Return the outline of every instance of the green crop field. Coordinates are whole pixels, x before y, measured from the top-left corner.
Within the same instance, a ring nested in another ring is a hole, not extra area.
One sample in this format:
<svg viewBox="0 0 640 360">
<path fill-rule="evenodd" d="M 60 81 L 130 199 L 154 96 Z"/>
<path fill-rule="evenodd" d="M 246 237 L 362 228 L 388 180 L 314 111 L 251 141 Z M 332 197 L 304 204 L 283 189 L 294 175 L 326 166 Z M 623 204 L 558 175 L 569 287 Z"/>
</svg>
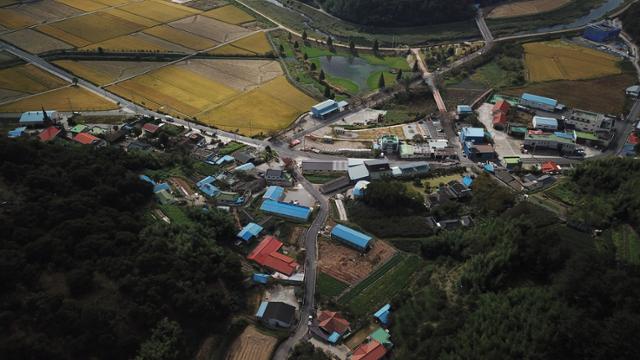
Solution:
<svg viewBox="0 0 640 360">
<path fill-rule="evenodd" d="M 640 265 L 640 238 L 633 228 L 628 225 L 621 225 L 611 231 L 611 238 L 616 249 L 616 256 L 619 260 L 635 265 Z"/>
<path fill-rule="evenodd" d="M 576 205 L 577 199 L 578 201 L 578 196 L 575 191 L 572 187 L 571 183 L 563 182 L 545 191 L 546 195 L 565 204 L 570 205 Z"/>
<path fill-rule="evenodd" d="M 181 225 L 185 225 L 193 223 L 189 218 L 179 206 L 173 205 L 162 205 L 158 208 L 170 219 L 172 224 Z"/>
<path fill-rule="evenodd" d="M 330 298 L 340 295 L 348 286 L 348 285 L 334 278 L 327 274 L 320 272 L 318 276 L 317 287 L 318 292 L 321 296 L 325 297 Z"/>
</svg>

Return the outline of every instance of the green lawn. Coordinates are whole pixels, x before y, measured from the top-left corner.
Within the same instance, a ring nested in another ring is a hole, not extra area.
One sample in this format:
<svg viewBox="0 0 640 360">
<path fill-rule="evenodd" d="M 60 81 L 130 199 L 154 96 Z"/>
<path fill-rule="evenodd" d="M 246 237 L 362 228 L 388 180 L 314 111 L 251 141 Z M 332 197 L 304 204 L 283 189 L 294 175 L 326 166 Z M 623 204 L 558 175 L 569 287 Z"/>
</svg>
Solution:
<svg viewBox="0 0 640 360">
<path fill-rule="evenodd" d="M 367 84 L 370 90 L 374 90 L 378 89 L 380 74 L 384 72 L 385 86 L 390 87 L 396 83 L 396 75 L 391 73 L 387 71 L 381 72 L 383 71 L 378 71 L 370 74 L 367 80 Z"/>
<path fill-rule="evenodd" d="M 300 52 L 303 54 L 307 54 L 308 58 L 317 58 L 323 56 L 335 56 L 338 54 L 331 52 L 331 51 L 327 49 L 310 46 L 306 46 L 302 45 L 301 47 L 300 45 Z"/>
<path fill-rule="evenodd" d="M 373 312 L 379 307 L 392 300 L 394 296 L 408 285 L 412 277 L 420 267 L 421 261 L 419 257 L 405 254 L 398 254 L 351 290 L 339 299 L 340 302 L 347 305 L 353 314 L 361 316 Z"/>
<path fill-rule="evenodd" d="M 183 225 L 187 225 L 192 224 L 192 220 L 188 217 L 180 207 L 176 205 L 160 205 L 159 207 L 162 212 L 170 219 L 172 224 Z"/>
<path fill-rule="evenodd" d="M 182 133 L 185 129 L 183 126 L 178 126 L 170 124 L 166 124 L 161 127 L 161 131 L 166 133 L 167 135 L 172 136 L 176 136 Z"/>
<path fill-rule="evenodd" d="M 402 57 L 397 57 L 393 56 L 387 57 L 381 57 L 370 54 L 363 54 L 359 56 L 359 57 L 366 61 L 370 64 L 375 65 L 384 65 L 388 66 L 392 68 L 400 69 L 404 71 L 408 71 L 411 69 L 408 64 L 406 58 Z"/>
<path fill-rule="evenodd" d="M 353 95 L 358 93 L 360 89 L 358 85 L 354 82 L 348 79 L 327 75 L 326 80 L 331 84 L 342 89 L 348 93 Z"/>
<path fill-rule="evenodd" d="M 474 81 L 480 82 L 488 86 L 496 88 L 503 87 L 512 85 L 508 74 L 494 61 L 492 61 L 487 64 L 477 69 L 471 78 Z"/>
<path fill-rule="evenodd" d="M 318 276 L 317 283 L 317 289 L 319 294 L 324 297 L 332 298 L 341 294 L 348 286 L 348 285 L 334 278 L 327 274 L 320 272 Z"/>
</svg>

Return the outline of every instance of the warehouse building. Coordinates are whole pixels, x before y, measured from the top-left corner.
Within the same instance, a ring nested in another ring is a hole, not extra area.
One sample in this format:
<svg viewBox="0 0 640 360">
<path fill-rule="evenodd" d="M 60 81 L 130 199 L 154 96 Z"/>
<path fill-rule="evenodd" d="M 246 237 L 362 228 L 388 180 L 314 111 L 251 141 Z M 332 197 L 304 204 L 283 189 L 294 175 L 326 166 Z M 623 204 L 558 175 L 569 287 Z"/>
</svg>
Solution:
<svg viewBox="0 0 640 360">
<path fill-rule="evenodd" d="M 601 133 L 609 133 L 614 130 L 615 120 L 610 118 L 603 114 L 576 109 L 574 109 L 568 117 L 562 117 L 566 128 L 579 131 Z"/>
<path fill-rule="evenodd" d="M 332 229 L 331 234 L 331 238 L 341 242 L 362 252 L 366 251 L 370 248 L 372 241 L 372 237 L 360 232 L 343 225 L 339 224 Z"/>
<path fill-rule="evenodd" d="M 535 109 L 537 109 L 551 112 L 555 111 L 558 106 L 558 101 L 554 99 L 527 93 L 524 93 L 521 97 L 519 103 L 520 105 Z"/>
<path fill-rule="evenodd" d="M 311 113 L 314 117 L 322 119 L 331 114 L 335 112 L 342 112 L 348 105 L 347 101 L 341 101 L 337 102 L 334 100 L 329 99 L 313 106 L 311 109 Z"/>
<path fill-rule="evenodd" d="M 286 218 L 292 220 L 297 221 L 301 221 L 305 222 L 309 220 L 312 210 L 311 208 L 299 205 L 277 201 L 269 199 L 265 199 L 261 206 L 259 210 L 278 216 Z"/>
<path fill-rule="evenodd" d="M 564 133 L 540 134 L 530 133 L 526 134 L 523 146 L 534 150 L 541 149 L 557 150 L 564 153 L 574 153 L 577 148 L 575 140 L 563 135 L 559 135 Z"/>
<path fill-rule="evenodd" d="M 461 143 L 470 142 L 476 144 L 481 144 L 485 143 L 485 133 L 483 128 L 466 127 L 461 129 L 459 135 Z"/>
<path fill-rule="evenodd" d="M 19 120 L 19 124 L 22 126 L 43 126 L 48 124 L 55 123 L 61 118 L 59 112 L 50 110 L 46 111 L 42 110 L 43 111 L 30 111 L 22 113 Z"/>
<path fill-rule="evenodd" d="M 620 35 L 621 29 L 609 25 L 604 23 L 599 24 L 592 24 L 587 26 L 584 31 L 583 37 L 587 39 L 595 42 L 604 43 L 615 39 Z"/>
<path fill-rule="evenodd" d="M 279 186 L 269 186 L 266 190 L 264 196 L 263 194 L 263 199 L 268 199 L 276 201 L 279 201 L 283 199 L 284 195 L 284 188 Z"/>
<path fill-rule="evenodd" d="M 343 160 L 304 160 L 301 162 L 301 166 L 303 174 L 320 173 L 343 172 L 347 172 L 347 161 Z"/>
<path fill-rule="evenodd" d="M 534 116 L 532 121 L 532 125 L 534 129 L 536 129 L 546 131 L 556 131 L 558 128 L 558 120 L 554 118 L 537 116 Z"/>
</svg>

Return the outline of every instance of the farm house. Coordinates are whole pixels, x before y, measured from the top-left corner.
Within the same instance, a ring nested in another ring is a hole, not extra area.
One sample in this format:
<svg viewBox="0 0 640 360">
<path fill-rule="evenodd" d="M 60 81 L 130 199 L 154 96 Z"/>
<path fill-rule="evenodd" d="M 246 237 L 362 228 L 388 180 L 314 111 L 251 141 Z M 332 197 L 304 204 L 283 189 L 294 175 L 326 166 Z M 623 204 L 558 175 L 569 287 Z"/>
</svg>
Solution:
<svg viewBox="0 0 640 360">
<path fill-rule="evenodd" d="M 36 126 L 45 125 L 46 122 L 56 122 L 60 117 L 58 112 L 50 110 L 46 111 L 30 111 L 22 113 L 19 120 L 19 124 L 23 126 Z"/>
<path fill-rule="evenodd" d="M 260 208 L 262 211 L 293 220 L 298 221 L 308 221 L 311 214 L 312 210 L 311 208 L 299 205 L 266 199 L 262 204 Z"/>
<path fill-rule="evenodd" d="M 386 304 L 377 311 L 375 312 L 373 316 L 384 326 L 390 325 L 390 321 L 389 317 L 391 312 L 391 306 L 390 304 Z"/>
<path fill-rule="evenodd" d="M 255 247 L 247 257 L 247 259 L 252 260 L 264 267 L 281 273 L 290 276 L 298 269 L 299 265 L 295 260 L 285 255 L 278 252 L 278 250 L 284 245 L 278 239 L 272 236 L 268 236 Z"/>
<path fill-rule="evenodd" d="M 263 229 L 263 227 L 255 223 L 251 222 L 243 227 L 239 233 L 236 236 L 240 238 L 246 242 L 250 241 L 253 237 L 257 238 L 260 233 Z"/>
<path fill-rule="evenodd" d="M 294 306 L 281 302 L 269 302 L 264 301 L 260 305 L 256 314 L 256 318 L 268 326 L 274 328 L 282 327 L 283 328 L 288 328 L 292 326 L 295 319 L 296 308 Z"/>
<path fill-rule="evenodd" d="M 273 185 L 268 187 L 264 195 L 263 194 L 263 199 L 268 199 L 276 201 L 281 201 L 284 196 L 284 188 L 279 186 L 278 186 Z"/>
<path fill-rule="evenodd" d="M 364 251 L 368 250 L 371 245 L 372 237 L 360 232 L 340 224 L 337 224 L 331 232 L 331 237 L 336 240 L 364 252 Z"/>
</svg>

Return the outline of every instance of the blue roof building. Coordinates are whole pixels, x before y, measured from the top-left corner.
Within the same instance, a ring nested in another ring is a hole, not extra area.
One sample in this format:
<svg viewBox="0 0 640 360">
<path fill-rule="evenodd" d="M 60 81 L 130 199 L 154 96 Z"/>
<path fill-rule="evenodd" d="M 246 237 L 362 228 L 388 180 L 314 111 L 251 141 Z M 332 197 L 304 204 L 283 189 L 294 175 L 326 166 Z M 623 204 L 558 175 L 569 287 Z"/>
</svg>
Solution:
<svg viewBox="0 0 640 360">
<path fill-rule="evenodd" d="M 26 129 L 26 127 L 19 127 L 12 130 L 8 131 L 8 137 L 10 138 L 14 138 L 21 137 L 25 131 Z"/>
<path fill-rule="evenodd" d="M 462 180 L 463 185 L 467 186 L 465 187 L 470 187 L 473 183 L 473 179 L 471 177 L 467 176 L 464 176 Z"/>
<path fill-rule="evenodd" d="M 222 165 L 226 163 L 233 162 L 235 161 L 234 157 L 230 155 L 225 155 L 219 158 L 215 161 L 215 165 Z"/>
<path fill-rule="evenodd" d="M 211 176 L 207 176 L 207 177 L 199 181 L 196 185 L 199 189 L 201 191 L 210 197 L 214 197 L 216 196 L 220 193 L 220 189 L 213 185 L 212 185 L 215 180 L 215 178 Z"/>
<path fill-rule="evenodd" d="M 269 186 L 263 196 L 264 199 L 268 199 L 276 201 L 281 201 L 284 195 L 284 188 L 279 186 L 273 186 Z"/>
<path fill-rule="evenodd" d="M 248 162 L 244 164 L 239 166 L 238 166 L 232 170 L 233 172 L 244 171 L 250 171 L 254 169 L 255 169 L 255 165 L 252 163 Z"/>
<path fill-rule="evenodd" d="M 387 326 L 389 324 L 390 318 L 389 320 L 391 306 L 389 305 L 391 304 L 386 304 L 375 313 L 374 312 L 374 317 L 383 325 Z"/>
<path fill-rule="evenodd" d="M 311 208 L 299 205 L 277 201 L 269 199 L 265 199 L 260 208 L 260 210 L 279 216 L 298 221 L 308 221 L 311 214 L 312 210 Z"/>
<path fill-rule="evenodd" d="M 331 233 L 331 237 L 337 240 L 357 249 L 361 251 L 366 251 L 369 247 L 371 243 L 372 237 L 360 232 L 343 225 L 339 224 L 332 229 Z"/>
<path fill-rule="evenodd" d="M 146 175 L 141 175 L 140 174 L 139 179 L 149 183 L 155 186 L 156 184 L 156 182 Z"/>
<path fill-rule="evenodd" d="M 481 144 L 485 142 L 485 132 L 483 128 L 466 127 L 460 130 L 460 139 L 461 143 L 470 142 L 474 144 Z"/>
<path fill-rule="evenodd" d="M 524 93 L 520 99 L 520 105 L 528 106 L 529 107 L 543 110 L 548 111 L 554 111 L 558 105 L 558 101 L 554 99 L 527 93 Z"/>
<path fill-rule="evenodd" d="M 360 198 L 364 196 L 364 193 L 366 189 L 370 182 L 365 180 L 361 180 L 356 183 L 356 184 L 353 189 L 353 197 L 356 198 Z"/>
<path fill-rule="evenodd" d="M 19 120 L 20 125 L 26 125 L 24 126 L 35 125 L 40 125 L 44 124 L 45 118 L 53 119 L 57 115 L 56 111 L 29 111 L 22 114 Z"/>
<path fill-rule="evenodd" d="M 254 273 L 252 277 L 252 279 L 255 283 L 266 284 L 267 284 L 270 277 L 269 275 L 265 274 L 258 273 Z"/>
<path fill-rule="evenodd" d="M 614 39 L 618 37 L 622 29 L 603 24 L 592 24 L 587 26 L 583 34 L 583 37 L 589 40 L 602 43 L 607 42 Z"/>
<path fill-rule="evenodd" d="M 251 222 L 243 227 L 239 233 L 238 232 L 237 236 L 242 239 L 246 242 L 250 241 L 253 237 L 257 237 L 263 229 L 263 227 L 255 223 Z"/>
<path fill-rule="evenodd" d="M 557 130 L 558 128 L 558 120 L 554 118 L 537 116 L 533 116 L 532 124 L 535 129 L 546 130 Z"/>
<path fill-rule="evenodd" d="M 153 192 L 156 193 L 163 190 L 170 191 L 171 189 L 169 184 L 167 183 L 163 183 L 159 184 L 156 184 L 154 187 Z"/>
<path fill-rule="evenodd" d="M 261 303 L 257 312 L 256 315 L 257 318 L 262 318 L 264 315 L 268 305 L 268 302 L 265 301 L 261 302 Z"/>
<path fill-rule="evenodd" d="M 322 118 L 334 112 L 338 111 L 342 111 L 349 104 L 344 101 L 337 102 L 334 100 L 329 99 L 313 106 L 312 105 L 311 111 L 312 115 L 318 118 Z"/>
<path fill-rule="evenodd" d="M 459 115 L 472 114 L 473 112 L 473 110 L 471 106 L 467 105 L 458 105 L 457 108 L 457 114 Z"/>
</svg>

